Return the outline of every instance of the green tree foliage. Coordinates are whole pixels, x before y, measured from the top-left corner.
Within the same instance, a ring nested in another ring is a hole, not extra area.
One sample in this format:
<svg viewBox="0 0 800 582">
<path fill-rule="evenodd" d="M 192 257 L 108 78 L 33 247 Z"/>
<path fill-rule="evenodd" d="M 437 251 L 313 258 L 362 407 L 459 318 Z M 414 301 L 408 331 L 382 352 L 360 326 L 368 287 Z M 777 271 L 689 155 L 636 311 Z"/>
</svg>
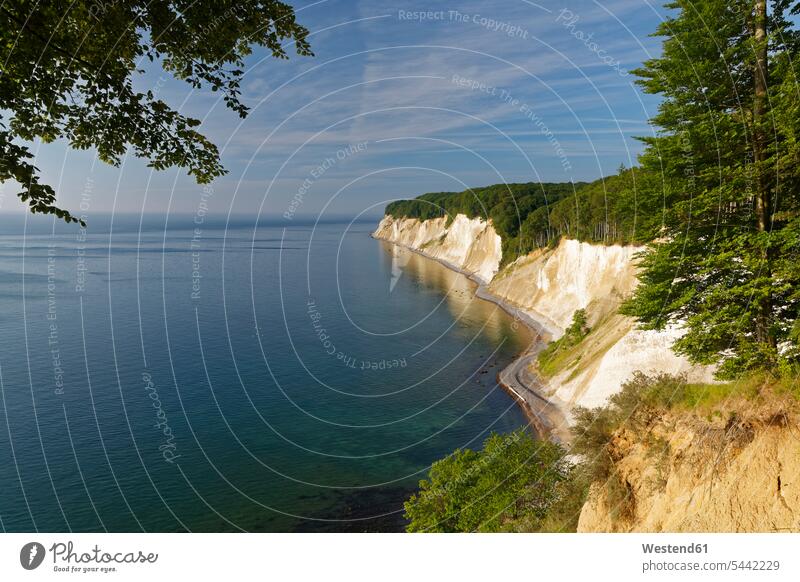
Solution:
<svg viewBox="0 0 800 582">
<path fill-rule="evenodd" d="M 122 1 L 77 0 L 68 2 L 4 1 L 0 7 L 0 41 L 5 47 L 0 68 L 0 183 L 11 179 L 20 184 L 19 196 L 33 212 L 52 213 L 68 221 L 77 221 L 69 212 L 57 207 L 55 190 L 41 182 L 26 143 L 38 138 L 47 143 L 63 137 L 76 149 L 96 148 L 101 160 L 116 166 L 129 148 L 156 169 L 181 165 L 200 183 L 207 183 L 224 173 L 216 146 L 196 130 L 201 121 L 180 114 L 158 98 L 156 90 L 137 91 L 133 84 L 148 62 L 157 62 L 164 70 L 195 88 L 206 86 L 221 93 L 227 106 L 244 118 L 248 110 L 239 100 L 244 61 L 254 44 L 264 47 L 276 58 L 288 58 L 284 43 L 291 44 L 299 55 L 311 55 L 306 29 L 297 23 L 292 7 L 277 0 L 174 0 Z"/>
<path fill-rule="evenodd" d="M 545 245 L 564 236 L 582 241 L 610 244 L 639 244 L 653 240 L 662 226 L 662 202 L 655 193 L 660 191 L 662 185 L 657 175 L 638 168 L 627 169 L 621 168 L 619 174 L 577 186 L 573 195 L 559 201 L 548 209 L 537 209 L 525 220 L 525 229 L 530 232 L 549 233 Z"/>
<path fill-rule="evenodd" d="M 406 516 L 410 523 L 407 529 L 412 532 L 438 532 L 501 531 L 512 529 L 522 520 L 527 529 L 535 530 L 540 528 L 553 508 L 563 503 L 571 472 L 571 466 L 564 458 L 565 452 L 560 446 L 547 441 L 536 441 L 521 429 L 507 436 L 493 434 L 485 440 L 482 451 L 459 450 L 450 456 L 433 464 L 427 480 L 420 481 L 420 490 L 405 503 Z"/>
<path fill-rule="evenodd" d="M 699 363 L 719 363 L 721 377 L 732 377 L 752 368 L 791 366 L 797 361 L 800 237 L 800 168 L 797 34 L 784 14 L 790 5 L 785 0 L 773 1 L 768 15 L 764 0 L 679 0 L 669 5 L 673 15 L 661 24 L 656 34 L 665 37 L 662 56 L 648 61 L 637 73 L 646 92 L 664 96 L 654 123 L 662 129 L 657 136 L 643 139 L 648 146 L 641 160 L 645 170 L 664 177 L 664 229 L 642 260 L 641 286 L 623 311 L 640 319 L 644 327 L 657 329 L 678 321 L 686 322 L 687 334 L 675 344 L 676 351 Z"/>
<path fill-rule="evenodd" d="M 538 356 L 538 362 L 540 371 L 546 376 L 551 375 L 558 367 L 559 356 L 567 355 L 571 349 L 581 343 L 591 330 L 588 325 L 587 317 L 585 309 L 579 309 L 574 312 L 572 321 L 562 337 L 555 341 L 550 342 L 545 349 L 540 352 Z"/>
<path fill-rule="evenodd" d="M 546 183 L 502 184 L 455 193 L 429 193 L 412 200 L 395 201 L 387 206 L 386 213 L 396 217 L 418 218 L 423 220 L 447 216 L 450 220 L 460 213 L 472 218 L 491 219 L 503 242 L 503 264 L 507 263 L 538 248 L 547 246 L 563 237 L 592 242 L 629 244 L 646 242 L 655 237 L 662 225 L 662 200 L 657 196 L 643 194 L 661 189 L 661 184 L 656 175 L 637 169 L 621 169 L 619 174 L 588 183 Z"/>
<path fill-rule="evenodd" d="M 575 188 L 583 184 L 557 183 L 526 183 L 522 184 L 503 184 L 471 189 L 458 193 L 429 193 L 412 200 L 401 200 L 388 204 L 386 214 L 397 217 L 417 218 L 423 220 L 446 217 L 451 220 L 460 213 L 471 218 L 491 219 L 503 242 L 503 261 L 507 262 L 534 249 L 538 243 L 547 243 L 548 230 L 530 229 L 524 220 L 537 209 L 542 209 L 546 216 L 547 208 L 573 194 Z"/>
</svg>

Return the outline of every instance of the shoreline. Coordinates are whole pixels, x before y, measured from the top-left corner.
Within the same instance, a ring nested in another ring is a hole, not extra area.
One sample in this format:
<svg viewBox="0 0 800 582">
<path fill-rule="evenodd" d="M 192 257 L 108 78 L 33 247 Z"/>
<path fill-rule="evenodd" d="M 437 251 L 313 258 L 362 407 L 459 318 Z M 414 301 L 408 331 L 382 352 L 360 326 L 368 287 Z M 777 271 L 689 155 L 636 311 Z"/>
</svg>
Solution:
<svg viewBox="0 0 800 582">
<path fill-rule="evenodd" d="M 522 309 L 510 304 L 503 299 L 489 292 L 487 282 L 473 273 L 468 272 L 445 260 L 430 256 L 421 251 L 400 243 L 388 239 L 377 237 L 370 233 L 370 238 L 397 246 L 426 258 L 437 262 L 449 269 L 465 276 L 477 285 L 475 295 L 479 299 L 496 304 L 513 318 L 515 322 L 519 321 L 533 334 L 533 340 L 529 347 L 496 375 L 497 382 L 517 403 L 525 414 L 540 439 L 547 438 L 559 444 L 568 444 L 570 440 L 568 417 L 562 405 L 550 399 L 542 393 L 542 381 L 536 374 L 530 371 L 530 367 L 541 350 L 545 347 L 553 333 L 544 322 L 539 321 Z"/>
</svg>

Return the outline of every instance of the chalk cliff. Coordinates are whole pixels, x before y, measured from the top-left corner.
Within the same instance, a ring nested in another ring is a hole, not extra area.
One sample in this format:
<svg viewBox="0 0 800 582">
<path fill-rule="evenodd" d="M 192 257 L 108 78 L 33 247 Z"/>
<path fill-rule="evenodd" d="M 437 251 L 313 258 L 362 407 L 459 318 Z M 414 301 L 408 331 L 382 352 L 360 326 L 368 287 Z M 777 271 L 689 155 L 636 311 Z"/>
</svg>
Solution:
<svg viewBox="0 0 800 582">
<path fill-rule="evenodd" d="M 501 268 L 501 240 L 490 222 L 458 215 L 448 225 L 446 217 L 425 221 L 385 216 L 372 236 L 402 245 L 468 273 L 485 285 L 489 293 L 529 315 L 546 329 L 553 338 L 558 338 L 569 325 L 576 310 L 585 309 L 593 332 L 575 351 L 575 356 L 564 369 L 548 380 L 546 391 L 548 396 L 570 408 L 575 405 L 600 406 L 637 370 L 648 372 L 687 373 L 691 381 L 711 381 L 712 369 L 692 366 L 669 349 L 681 332 L 677 328 L 661 332 L 637 330 L 631 319 L 615 313 L 621 302 L 630 295 L 637 283 L 635 257 L 642 247 L 592 244 L 565 239 L 555 248 L 538 250 Z"/>
<path fill-rule="evenodd" d="M 385 216 L 372 236 L 376 238 L 386 240 L 420 252 L 424 255 L 441 261 L 472 276 L 482 283 L 487 283 L 492 280 L 499 268 L 501 257 L 501 240 L 492 225 L 478 218 L 471 219 L 459 214 L 448 225 L 446 217 L 421 222 L 417 219 Z"/>
<path fill-rule="evenodd" d="M 573 240 L 563 239 L 555 249 L 538 250 L 508 265 L 491 283 L 490 292 L 530 312 L 535 318 L 549 324 L 557 339 L 570 324 L 575 310 L 586 309 L 592 325 L 619 306 L 622 299 L 630 295 L 636 284 L 635 254 L 642 249 L 638 247 L 616 245 L 606 246 L 583 243 Z"/>
<path fill-rule="evenodd" d="M 724 414 L 701 417 L 695 411 L 662 412 L 648 419 L 646 428 L 635 433 L 629 428 L 618 429 L 609 448 L 619 481 L 593 484 L 579 517 L 578 532 L 628 531 L 660 532 L 665 531 L 798 531 L 800 524 L 800 442 L 795 434 L 799 415 L 797 407 L 775 400 L 755 406 L 753 402 L 725 403 Z M 553 339 L 562 336 L 577 309 L 585 310 L 591 332 L 561 358 L 539 389 L 551 402 L 558 405 L 569 423 L 571 410 L 578 406 L 593 408 L 604 404 L 636 372 L 686 374 L 690 382 L 713 382 L 713 368 L 692 365 L 669 349 L 682 332 L 677 326 L 663 331 L 639 331 L 631 318 L 618 314 L 619 305 L 637 286 L 636 256 L 642 247 L 591 244 L 563 239 L 555 248 L 538 250 L 500 268 L 502 243 L 491 223 L 458 215 L 449 225 L 445 218 L 426 221 L 385 217 L 373 235 L 409 248 L 468 273 L 483 284 L 483 292 L 538 321 Z M 625 487 L 627 508 L 610 507 L 609 499 L 619 499 L 619 486 Z M 526 356 L 516 364 L 535 362 L 536 357 Z"/>
</svg>

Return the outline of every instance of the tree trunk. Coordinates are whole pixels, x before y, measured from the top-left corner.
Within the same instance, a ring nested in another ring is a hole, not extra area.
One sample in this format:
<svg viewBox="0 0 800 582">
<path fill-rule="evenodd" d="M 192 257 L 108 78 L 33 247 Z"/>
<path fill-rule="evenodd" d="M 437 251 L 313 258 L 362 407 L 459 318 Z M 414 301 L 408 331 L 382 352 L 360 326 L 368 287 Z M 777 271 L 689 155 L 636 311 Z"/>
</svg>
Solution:
<svg viewBox="0 0 800 582">
<path fill-rule="evenodd" d="M 767 99 L 767 72 L 768 62 L 766 33 L 767 19 L 767 9 L 766 0 L 755 0 L 754 28 L 755 54 L 753 118 L 754 129 L 753 138 L 754 160 L 756 167 L 756 185 L 755 202 L 757 225 L 759 232 L 767 231 L 770 227 L 770 211 L 769 188 L 764 176 L 763 163 L 766 157 L 765 137 L 763 128 Z"/>
<path fill-rule="evenodd" d="M 766 155 L 766 143 L 764 127 L 768 93 L 767 0 L 754 0 L 754 25 L 753 29 L 755 52 L 753 116 L 753 156 L 755 167 L 756 184 L 755 201 L 756 227 L 759 232 L 768 232 L 771 228 L 771 211 L 770 188 L 765 166 Z M 772 316 L 772 299 L 768 293 L 759 306 L 756 326 L 757 341 L 775 347 L 774 334 L 770 331 Z M 771 276 L 770 251 L 765 248 L 763 269 L 767 271 L 766 275 Z"/>
</svg>

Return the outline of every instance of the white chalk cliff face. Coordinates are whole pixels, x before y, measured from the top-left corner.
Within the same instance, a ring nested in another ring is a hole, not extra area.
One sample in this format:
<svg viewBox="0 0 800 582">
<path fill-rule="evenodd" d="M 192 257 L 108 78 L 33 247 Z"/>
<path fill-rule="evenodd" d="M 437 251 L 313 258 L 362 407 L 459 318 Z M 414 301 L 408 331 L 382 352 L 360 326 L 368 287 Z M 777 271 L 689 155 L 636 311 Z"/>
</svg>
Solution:
<svg viewBox="0 0 800 582">
<path fill-rule="evenodd" d="M 574 312 L 579 309 L 587 309 L 590 325 L 617 308 L 624 297 L 630 296 L 637 283 L 634 257 L 642 248 L 616 245 L 604 246 L 564 239 L 555 250 L 539 250 L 519 259 L 506 267 L 490 286 L 490 292 L 529 312 L 534 318 L 547 324 L 554 337 L 560 337 L 571 322 Z"/>
<path fill-rule="evenodd" d="M 489 283 L 498 271 L 501 258 L 501 240 L 491 224 L 478 218 L 470 219 L 463 215 L 457 215 L 448 226 L 445 218 L 422 221 L 416 219 L 385 217 L 372 235 L 376 238 L 383 239 L 418 251 L 424 255 L 441 261 L 476 278 L 482 283 Z"/>
<path fill-rule="evenodd" d="M 636 246 L 598 245 L 564 239 L 555 249 L 537 251 L 519 259 L 502 270 L 489 285 L 490 292 L 530 314 L 533 319 L 543 322 L 554 338 L 560 337 L 569 325 L 576 310 L 585 309 L 590 327 L 594 330 L 576 349 L 577 361 L 548 380 L 550 397 L 567 405 L 567 409 L 578 405 L 591 408 L 603 405 L 636 371 L 651 373 L 686 374 L 691 382 L 713 382 L 713 367 L 692 366 L 686 358 L 676 355 L 670 348 L 681 335 L 679 327 L 658 331 L 637 329 L 634 320 L 616 313 L 622 301 L 631 295 L 637 284 L 636 255 L 644 249 Z"/>
<path fill-rule="evenodd" d="M 499 270 L 502 242 L 490 222 L 458 215 L 448 227 L 445 218 L 423 221 L 385 216 L 372 236 L 413 249 L 426 256 L 440 260 L 471 275 L 487 286 L 490 293 L 528 314 L 537 321 L 555 338 L 560 337 L 569 325 L 576 310 L 585 308 L 589 324 L 595 330 L 578 348 L 582 353 L 577 364 L 559 372 L 548 380 L 549 396 L 571 408 L 578 405 L 590 407 L 601 406 L 636 370 L 648 373 L 687 373 L 691 381 L 712 381 L 712 368 L 692 366 L 685 358 L 678 356 L 669 348 L 680 335 L 680 330 L 646 331 L 636 329 L 633 320 L 615 313 L 621 302 L 631 294 L 637 284 L 635 257 L 642 247 L 611 245 L 597 245 L 564 239 L 555 249 L 538 250 L 519 259 Z"/>
</svg>

